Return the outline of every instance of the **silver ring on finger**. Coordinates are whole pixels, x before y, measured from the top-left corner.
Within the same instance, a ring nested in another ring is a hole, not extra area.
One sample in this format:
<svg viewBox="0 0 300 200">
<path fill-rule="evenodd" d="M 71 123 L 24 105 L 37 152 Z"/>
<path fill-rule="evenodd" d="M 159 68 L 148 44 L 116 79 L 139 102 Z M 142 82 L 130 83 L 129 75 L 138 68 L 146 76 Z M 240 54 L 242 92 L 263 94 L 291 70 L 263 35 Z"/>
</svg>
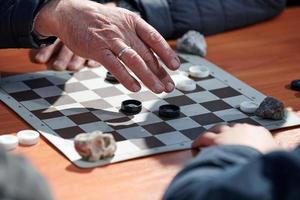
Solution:
<svg viewBox="0 0 300 200">
<path fill-rule="evenodd" d="M 129 50 L 133 48 L 126 46 L 128 47 L 124 47 L 124 48 L 119 51 L 121 52 L 119 52 L 117 57 L 120 58 Z"/>
</svg>

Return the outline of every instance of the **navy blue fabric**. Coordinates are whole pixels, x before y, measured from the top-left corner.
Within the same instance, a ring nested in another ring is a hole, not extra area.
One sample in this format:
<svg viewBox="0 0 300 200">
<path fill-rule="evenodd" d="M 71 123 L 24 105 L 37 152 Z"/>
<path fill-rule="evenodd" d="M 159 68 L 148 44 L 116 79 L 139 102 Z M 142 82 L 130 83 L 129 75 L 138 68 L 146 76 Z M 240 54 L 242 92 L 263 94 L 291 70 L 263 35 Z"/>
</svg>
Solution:
<svg viewBox="0 0 300 200">
<path fill-rule="evenodd" d="M 206 35 L 210 35 L 256 23 L 265 20 L 269 19 L 279 14 L 285 7 L 286 0 L 152 0 L 127 0 L 137 2 L 142 7 L 146 21 L 156 28 L 164 37 L 169 38 L 178 37 L 190 30 L 196 30 Z"/>
<path fill-rule="evenodd" d="M 32 32 L 33 26 L 32 28 L 34 18 L 37 13 L 41 7 L 47 0 L 0 0 L 0 48 L 36 48 L 41 45 L 39 39 L 35 38 Z M 49 38 L 50 43 L 54 41 L 54 38 Z M 44 42 L 48 43 L 48 40 L 44 41 Z"/>
<path fill-rule="evenodd" d="M 235 200 L 287 200 L 296 200 L 300 199 L 300 148 L 291 153 L 289 152 L 276 152 L 265 155 L 261 155 L 253 149 L 247 147 L 237 146 L 221 146 L 219 147 L 212 147 L 204 149 L 201 153 L 176 176 L 169 187 L 164 197 L 164 200 L 218 200 L 222 199 Z"/>
</svg>

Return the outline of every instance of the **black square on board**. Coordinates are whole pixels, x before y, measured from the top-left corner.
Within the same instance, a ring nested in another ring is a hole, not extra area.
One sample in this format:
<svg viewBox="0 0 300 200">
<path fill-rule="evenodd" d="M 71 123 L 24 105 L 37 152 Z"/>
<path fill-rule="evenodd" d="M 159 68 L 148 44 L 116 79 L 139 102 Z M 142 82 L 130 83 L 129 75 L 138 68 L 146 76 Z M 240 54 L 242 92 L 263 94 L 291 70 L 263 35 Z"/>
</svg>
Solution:
<svg viewBox="0 0 300 200">
<path fill-rule="evenodd" d="M 77 126 L 73 126 L 75 127 L 71 127 L 59 129 L 54 130 L 55 132 L 63 138 L 66 139 L 72 139 L 77 135 L 83 133 L 84 133 L 86 132 L 79 127 Z"/>
<path fill-rule="evenodd" d="M 210 90 L 211 93 L 219 97 L 220 98 L 227 98 L 241 95 L 241 93 L 230 87 L 226 87 L 224 88 L 212 90 Z"/>
<path fill-rule="evenodd" d="M 38 94 L 31 90 L 26 90 L 28 91 L 17 92 L 9 94 L 13 97 L 13 98 L 19 102 L 23 101 L 27 101 L 32 100 L 39 99 L 41 98 Z"/>
<path fill-rule="evenodd" d="M 129 141 L 131 142 L 135 145 L 140 149 L 145 150 L 143 149 L 148 149 L 160 147 L 165 146 L 165 144 L 161 142 L 161 141 L 154 137 L 147 137 L 145 138 L 133 139 Z"/>
<path fill-rule="evenodd" d="M 197 103 L 193 101 L 193 100 L 186 96 L 182 95 L 183 96 L 179 96 L 166 98 L 164 100 L 170 104 L 173 104 L 178 106 L 182 106 L 189 105 Z"/>
<path fill-rule="evenodd" d="M 231 106 L 225 102 L 221 100 L 215 100 L 213 101 L 212 101 L 201 103 L 201 105 L 210 111 L 213 112 L 229 109 L 230 109 L 233 107 Z"/>
<path fill-rule="evenodd" d="M 206 131 L 206 129 L 202 127 L 196 127 L 198 128 L 194 128 L 185 130 L 181 130 L 180 132 L 190 139 L 193 140 L 195 140 L 200 135 Z"/>
<path fill-rule="evenodd" d="M 91 113 L 87 112 L 89 113 L 82 113 L 74 115 L 68 116 L 75 124 L 80 125 L 90 123 L 97 122 L 101 121 L 101 120 Z"/>
<path fill-rule="evenodd" d="M 196 116 L 191 117 L 192 119 L 202 126 L 213 124 L 224 122 L 223 120 L 212 113 L 206 113 L 208 114 L 204 114 Z"/>
<path fill-rule="evenodd" d="M 38 78 L 40 79 L 27 80 L 22 82 L 32 89 L 35 89 L 44 87 L 53 86 L 53 83 L 52 83 L 48 80 L 45 78 Z"/>
<path fill-rule="evenodd" d="M 150 133 L 154 135 L 159 134 L 170 132 L 176 131 L 175 129 L 166 123 L 165 122 L 162 122 L 158 123 L 152 124 L 141 126 Z"/>
</svg>

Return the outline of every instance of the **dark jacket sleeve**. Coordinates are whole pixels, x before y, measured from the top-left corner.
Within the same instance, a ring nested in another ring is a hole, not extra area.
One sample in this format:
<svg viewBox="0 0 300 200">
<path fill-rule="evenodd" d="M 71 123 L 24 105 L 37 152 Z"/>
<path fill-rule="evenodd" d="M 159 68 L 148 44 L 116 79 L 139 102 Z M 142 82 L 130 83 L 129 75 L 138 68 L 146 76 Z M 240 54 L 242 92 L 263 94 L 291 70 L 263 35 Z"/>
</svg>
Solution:
<svg viewBox="0 0 300 200">
<path fill-rule="evenodd" d="M 24 158 L 17 156 L 8 155 L 3 148 L 0 148 L 0 199 L 11 200 L 52 200 L 53 198 L 49 189 L 49 188 L 44 179 Z"/>
<path fill-rule="evenodd" d="M 195 30 L 207 35 L 214 34 L 232 29 L 241 27 L 259 22 L 273 17 L 277 15 L 285 8 L 286 0 L 205 0 L 185 0 L 187 1 L 179 0 L 127 0 L 129 1 L 137 3 L 138 7 L 142 8 L 143 16 L 145 16 L 146 21 L 156 28 L 161 34 L 167 38 L 178 37 L 190 30 Z"/>
<path fill-rule="evenodd" d="M 44 44 L 52 43 L 55 38 L 48 38 L 45 40 L 40 40 L 32 34 L 33 28 L 33 22 L 35 17 L 37 13 L 41 7 L 47 0 L 0 0 L 0 48 L 37 48 Z"/>
<path fill-rule="evenodd" d="M 177 175 L 169 187 L 164 197 L 165 200 L 200 200 L 198 199 L 213 200 L 227 199 L 234 200 L 271 200 L 269 199 L 277 200 L 300 199 L 300 148 L 292 153 L 284 152 L 276 152 L 263 156 L 254 150 L 247 147 L 237 146 L 221 146 L 208 148 L 202 151 L 198 157 L 196 158 Z"/>
</svg>

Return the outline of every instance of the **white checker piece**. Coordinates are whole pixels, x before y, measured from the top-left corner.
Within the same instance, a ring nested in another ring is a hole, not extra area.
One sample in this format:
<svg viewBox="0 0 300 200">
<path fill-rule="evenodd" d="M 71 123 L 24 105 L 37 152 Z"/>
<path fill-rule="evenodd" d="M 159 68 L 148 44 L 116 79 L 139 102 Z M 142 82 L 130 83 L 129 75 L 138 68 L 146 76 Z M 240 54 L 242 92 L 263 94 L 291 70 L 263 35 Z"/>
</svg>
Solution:
<svg viewBox="0 0 300 200">
<path fill-rule="evenodd" d="M 123 136 L 124 138 L 129 139 L 134 139 L 147 137 L 152 136 L 150 133 L 141 127 L 137 126 L 139 127 L 134 127 L 118 130 L 117 132 Z"/>
<path fill-rule="evenodd" d="M 199 127 L 199 124 L 190 118 L 189 117 L 185 117 L 185 118 L 176 119 L 172 120 L 168 120 L 167 123 L 175 129 L 178 130 L 183 130 L 190 129 L 194 128 Z"/>
<path fill-rule="evenodd" d="M 48 86 L 50 87 L 46 87 L 35 89 L 32 90 L 40 96 L 44 98 L 49 97 L 58 96 L 62 94 L 64 92 L 61 89 L 55 86 Z"/>
<path fill-rule="evenodd" d="M 46 100 L 42 99 L 37 99 L 33 100 L 27 101 L 22 101 L 21 104 L 25 106 L 28 110 L 32 111 L 44 109 L 49 108 L 51 106 Z"/>
<path fill-rule="evenodd" d="M 76 102 L 84 102 L 88 101 L 97 100 L 100 98 L 95 92 L 87 90 L 88 91 L 83 91 L 71 93 L 69 93 L 69 96 L 73 98 Z"/>
<path fill-rule="evenodd" d="M 78 114 L 89 112 L 89 110 L 84 107 L 84 106 L 79 103 L 71 103 L 73 104 L 68 104 L 59 106 L 55 106 L 55 109 L 60 111 L 60 112 L 66 116 L 68 116 Z"/>
<path fill-rule="evenodd" d="M 184 142 L 187 142 L 192 141 L 190 139 L 179 132 L 175 131 L 173 132 L 172 132 L 156 135 L 155 137 L 165 144 L 168 145 L 172 145 Z"/>
<path fill-rule="evenodd" d="M 60 117 L 54 118 L 43 120 L 45 123 L 53 129 L 59 129 L 66 128 L 74 126 L 76 126 L 76 124 L 67 117 L 63 116 L 65 117 Z"/>
<path fill-rule="evenodd" d="M 220 118 L 225 121 L 231 121 L 241 119 L 248 118 L 248 116 L 236 109 L 226 109 L 228 110 L 224 110 L 215 112 L 213 113 L 218 116 Z"/>
</svg>

